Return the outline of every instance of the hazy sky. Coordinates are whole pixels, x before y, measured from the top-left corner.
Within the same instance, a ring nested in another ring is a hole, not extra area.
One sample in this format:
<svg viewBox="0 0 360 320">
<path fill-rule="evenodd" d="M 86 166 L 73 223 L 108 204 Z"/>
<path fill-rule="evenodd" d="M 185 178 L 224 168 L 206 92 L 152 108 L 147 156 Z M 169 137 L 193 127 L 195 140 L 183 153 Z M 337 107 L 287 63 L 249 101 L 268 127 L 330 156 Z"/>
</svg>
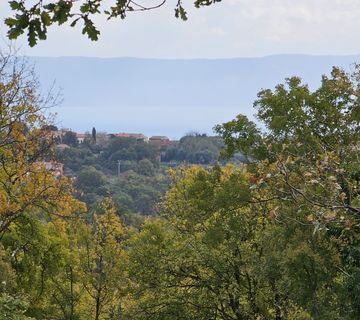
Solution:
<svg viewBox="0 0 360 320">
<path fill-rule="evenodd" d="M 169 0 L 166 6 L 152 12 L 130 14 L 124 22 L 118 19 L 109 22 L 99 18 L 97 22 L 102 34 L 98 42 L 92 42 L 82 35 L 79 28 L 61 27 L 54 26 L 50 30 L 47 41 L 41 43 L 34 48 L 28 48 L 23 37 L 18 43 L 27 55 L 55 56 L 74 55 L 81 56 L 116 57 L 129 56 L 136 57 L 171 58 L 216 58 L 258 56 L 282 53 L 328 54 L 360 54 L 360 0 L 225 0 L 208 8 L 194 9 L 191 5 L 192 1 L 187 0 L 183 2 L 188 7 L 189 19 L 186 23 L 174 18 L 174 8 L 175 0 Z M 7 1 L 0 0 L 0 16 L 2 20 L 9 14 Z M 5 36 L 5 27 L 1 26 L 0 35 Z M 143 2 L 152 2 L 156 0 L 143 0 Z"/>
</svg>

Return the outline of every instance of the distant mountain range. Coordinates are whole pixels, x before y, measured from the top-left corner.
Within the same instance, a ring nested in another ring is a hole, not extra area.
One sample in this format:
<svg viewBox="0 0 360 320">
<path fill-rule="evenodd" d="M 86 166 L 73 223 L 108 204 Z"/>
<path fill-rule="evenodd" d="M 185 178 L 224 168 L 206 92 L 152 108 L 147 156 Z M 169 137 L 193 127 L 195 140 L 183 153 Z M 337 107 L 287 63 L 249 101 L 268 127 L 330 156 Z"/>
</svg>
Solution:
<svg viewBox="0 0 360 320">
<path fill-rule="evenodd" d="M 257 93 L 263 88 L 272 88 L 286 78 L 295 75 L 299 76 L 313 88 L 319 84 L 322 74 L 329 74 L 332 66 L 341 66 L 348 69 L 353 62 L 360 62 L 360 55 L 344 56 L 275 55 L 259 58 L 210 59 L 176 60 L 123 58 L 50 57 L 31 57 L 43 87 L 46 88 L 55 81 L 57 86 L 62 88 L 63 104 L 54 110 L 58 113 L 59 126 L 69 127 L 79 131 L 90 131 L 94 125 L 98 131 L 117 132 L 139 132 L 149 135 L 167 135 L 172 138 L 176 138 L 190 131 L 211 133 L 214 125 L 232 119 L 237 113 L 253 114 L 252 103 L 256 98 Z"/>
</svg>

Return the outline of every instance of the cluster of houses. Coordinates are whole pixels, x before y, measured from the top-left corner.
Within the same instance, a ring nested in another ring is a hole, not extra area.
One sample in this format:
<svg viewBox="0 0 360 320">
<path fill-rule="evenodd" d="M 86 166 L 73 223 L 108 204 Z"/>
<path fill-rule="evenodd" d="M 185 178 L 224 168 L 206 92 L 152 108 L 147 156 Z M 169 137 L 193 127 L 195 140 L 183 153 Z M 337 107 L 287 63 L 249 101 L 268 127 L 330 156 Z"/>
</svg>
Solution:
<svg viewBox="0 0 360 320">
<path fill-rule="evenodd" d="M 165 136 L 152 136 L 149 138 L 143 134 L 141 133 L 116 133 L 114 134 L 110 134 L 110 136 L 112 136 L 124 138 L 132 138 L 146 142 L 156 145 L 160 146 L 164 145 L 168 145 L 172 143 L 171 142 L 169 138 Z"/>
<path fill-rule="evenodd" d="M 96 136 L 105 140 L 110 138 L 112 137 L 131 138 L 142 141 L 150 143 L 157 146 L 170 145 L 171 141 L 168 137 L 164 136 L 154 136 L 148 137 L 141 133 L 127 133 L 124 132 L 120 133 L 112 133 L 108 134 L 104 133 L 98 133 Z M 76 133 L 76 138 L 79 143 L 83 143 L 85 139 L 91 139 L 91 134 L 89 133 Z M 59 137 L 60 138 L 64 136 L 67 132 L 71 132 L 71 129 L 65 128 L 64 128 L 55 132 L 55 136 Z"/>
</svg>

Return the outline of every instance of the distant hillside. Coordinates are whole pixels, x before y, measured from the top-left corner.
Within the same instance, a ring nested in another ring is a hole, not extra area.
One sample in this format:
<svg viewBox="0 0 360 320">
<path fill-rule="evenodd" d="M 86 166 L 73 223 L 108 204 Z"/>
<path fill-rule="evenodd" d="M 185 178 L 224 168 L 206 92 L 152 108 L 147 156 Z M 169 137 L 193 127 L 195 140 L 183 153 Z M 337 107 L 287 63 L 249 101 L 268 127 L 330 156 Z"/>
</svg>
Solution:
<svg viewBox="0 0 360 320">
<path fill-rule="evenodd" d="M 188 60 L 167 60 L 124 58 L 113 58 L 109 59 L 76 57 L 34 57 L 30 59 L 36 63 L 36 69 L 45 88 L 56 79 L 56 85 L 62 88 L 64 101 L 61 107 L 57 109 L 60 124 L 81 131 L 90 130 L 94 125 L 98 130 L 142 132 L 146 134 L 164 134 L 174 138 L 193 130 L 210 133 L 213 125 L 232 119 L 237 113 L 253 114 L 252 105 L 258 91 L 262 88 L 272 88 L 287 77 L 294 75 L 300 76 L 311 86 L 317 86 L 322 74 L 328 74 L 332 66 L 336 65 L 348 68 L 353 62 L 360 62 L 360 56 L 317 56 L 295 55 L 277 55 L 260 58 L 247 58 L 204 60 L 200 59 Z"/>
</svg>

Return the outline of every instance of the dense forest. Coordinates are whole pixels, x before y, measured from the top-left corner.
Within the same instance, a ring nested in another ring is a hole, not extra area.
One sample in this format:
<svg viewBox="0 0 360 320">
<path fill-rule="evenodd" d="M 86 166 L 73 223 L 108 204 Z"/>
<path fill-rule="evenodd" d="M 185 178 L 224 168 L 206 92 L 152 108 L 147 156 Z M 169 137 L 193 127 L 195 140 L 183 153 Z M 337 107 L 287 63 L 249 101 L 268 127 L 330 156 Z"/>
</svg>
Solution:
<svg viewBox="0 0 360 320">
<path fill-rule="evenodd" d="M 65 147 L 54 137 L 51 121 L 44 116 L 44 111 L 56 102 L 56 95 L 42 96 L 35 75 L 22 59 L 11 55 L 2 55 L 0 64 L 0 319 L 26 320 L 35 319 L 83 320 L 138 319 L 170 320 L 175 319 L 233 320 L 286 319 L 358 319 L 360 312 L 360 239 L 359 227 L 360 205 L 359 125 L 360 115 L 360 68 L 356 65 L 351 74 L 334 67 L 330 76 L 323 76 L 320 87 L 313 91 L 296 76 L 273 88 L 262 90 L 254 104 L 259 125 L 242 116 L 214 127 L 218 137 L 195 135 L 184 136 L 177 144 L 158 148 L 137 140 L 114 137 L 105 142 L 88 140 L 80 145 L 69 136 Z M 65 175 L 56 175 L 43 164 L 51 159 L 64 163 Z M 118 159 L 122 167 L 117 171 Z"/>
</svg>

